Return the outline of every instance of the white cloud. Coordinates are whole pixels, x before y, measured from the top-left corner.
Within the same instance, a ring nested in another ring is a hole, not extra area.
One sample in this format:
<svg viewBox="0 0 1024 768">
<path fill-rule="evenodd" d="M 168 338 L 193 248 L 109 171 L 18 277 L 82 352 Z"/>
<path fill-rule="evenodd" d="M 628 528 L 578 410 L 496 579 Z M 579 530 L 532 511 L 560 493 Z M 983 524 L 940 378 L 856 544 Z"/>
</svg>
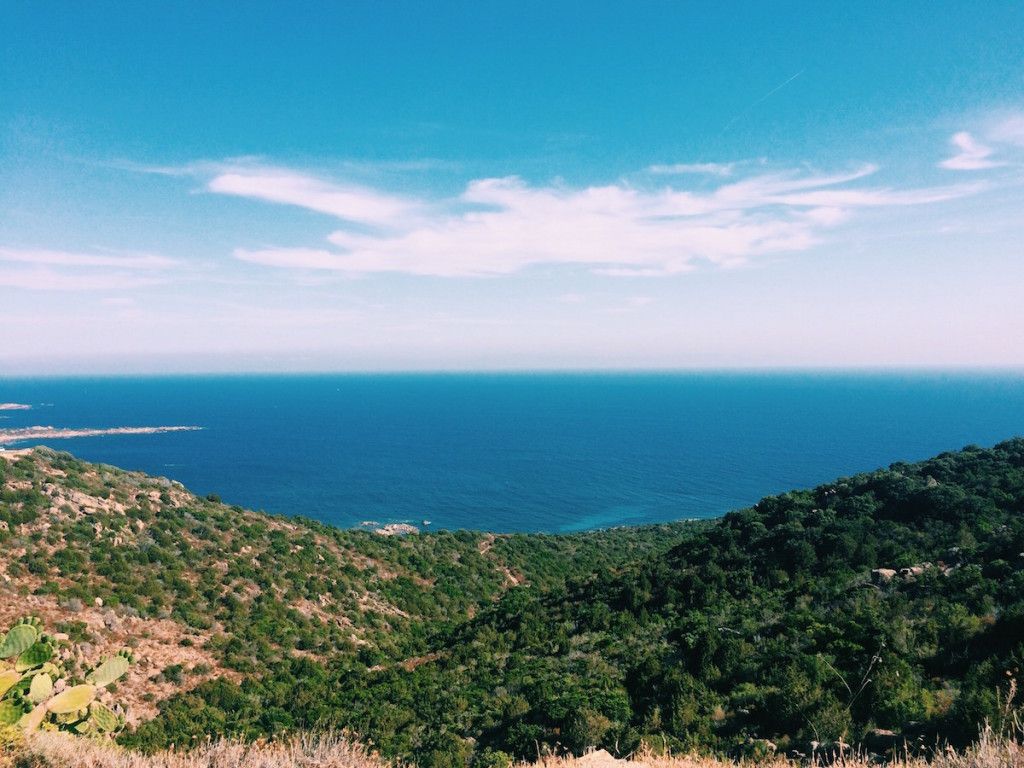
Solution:
<svg viewBox="0 0 1024 768">
<path fill-rule="evenodd" d="M 338 254 L 322 249 L 294 248 L 274 248 L 259 250 L 239 249 L 234 250 L 234 256 L 241 261 L 268 266 L 315 270 L 344 270 L 344 262 Z"/>
<path fill-rule="evenodd" d="M 1024 113 L 1009 113 L 995 119 L 989 127 L 986 134 L 990 141 L 1024 147 Z"/>
<path fill-rule="evenodd" d="M 733 268 L 761 255 L 806 250 L 821 241 L 827 229 L 849 220 L 859 209 L 917 205 L 953 199 L 981 191 L 981 184 L 899 189 L 858 184 L 878 171 L 872 164 L 848 172 L 824 175 L 796 171 L 755 175 L 699 192 L 677 187 L 641 188 L 624 183 L 576 188 L 560 184 L 532 185 L 517 177 L 479 179 L 469 183 L 460 195 L 427 203 L 377 191 L 339 185 L 284 171 L 265 174 L 251 168 L 245 174 L 221 173 L 209 186 L 213 190 L 308 207 L 348 220 L 389 226 L 371 231 L 338 230 L 328 236 L 333 248 L 275 247 L 236 249 L 239 260 L 274 267 L 354 273 L 397 273 L 450 277 L 506 275 L 541 265 L 573 265 L 605 276 L 640 277 L 685 273 L 704 263 Z"/>
<path fill-rule="evenodd" d="M 133 273 L 111 272 L 72 274 L 47 267 L 17 268 L 16 269 L 0 268 L 0 286 L 23 290 L 72 292 L 77 291 L 117 291 L 135 289 L 159 284 L 164 281 L 151 277 L 143 277 Z"/>
<path fill-rule="evenodd" d="M 178 260 L 146 253 L 87 253 L 55 250 L 14 248 L 0 246 L 0 286 L 36 291 L 116 291 L 140 288 L 167 282 L 169 272 L 182 266 Z"/>
<path fill-rule="evenodd" d="M 19 249 L 0 247 L 0 261 L 64 267 L 83 267 L 87 268 L 108 267 L 131 270 L 158 270 L 167 269 L 177 266 L 179 262 L 171 258 L 148 254 L 135 254 L 125 255 L 84 253 L 38 249 Z"/>
<path fill-rule="evenodd" d="M 297 206 L 357 223 L 376 225 L 390 225 L 405 219 L 414 214 L 420 207 L 416 202 L 354 185 L 339 185 L 288 170 L 255 168 L 226 171 L 212 177 L 206 188 L 215 193 L 258 199 L 270 202 Z"/>
<path fill-rule="evenodd" d="M 658 175 L 683 175 L 687 174 L 708 175 L 724 177 L 732 175 L 735 163 L 678 163 L 665 165 L 659 164 L 648 166 L 647 172 Z"/>
<path fill-rule="evenodd" d="M 953 135 L 950 140 L 951 144 L 958 150 L 957 154 L 941 162 L 940 166 L 946 169 L 971 171 L 989 169 L 1003 164 L 990 159 L 994 152 L 992 148 L 976 140 L 969 132 L 962 131 Z"/>
</svg>

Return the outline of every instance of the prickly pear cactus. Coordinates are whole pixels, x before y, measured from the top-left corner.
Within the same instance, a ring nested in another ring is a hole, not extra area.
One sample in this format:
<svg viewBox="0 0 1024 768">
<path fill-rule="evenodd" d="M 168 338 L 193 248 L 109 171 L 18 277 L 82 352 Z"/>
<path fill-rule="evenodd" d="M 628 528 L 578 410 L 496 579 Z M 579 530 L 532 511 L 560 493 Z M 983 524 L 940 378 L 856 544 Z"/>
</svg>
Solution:
<svg viewBox="0 0 1024 768">
<path fill-rule="evenodd" d="M 25 713 L 23 709 L 12 701 L 0 701 L 0 725 L 13 725 L 17 723 Z"/>
<path fill-rule="evenodd" d="M 0 633 L 0 726 L 18 726 L 29 731 L 38 729 L 59 730 L 91 737 L 102 737 L 117 733 L 125 725 L 123 710 L 118 705 L 112 708 L 97 698 L 105 693 L 104 688 L 122 677 L 134 661 L 127 649 L 101 662 L 82 680 L 69 677 L 58 656 L 57 643 L 44 633 L 38 619 L 26 617 L 18 621 L 6 634 Z"/>
<path fill-rule="evenodd" d="M 39 636 L 39 621 L 33 617 L 24 617 L 17 622 L 7 633 L 2 644 L 0 644 L 0 658 L 6 659 L 17 656 L 25 651 L 35 643 Z"/>
<path fill-rule="evenodd" d="M 10 689 L 20 681 L 22 676 L 20 673 L 12 669 L 8 670 L 0 671 L 0 698 L 2 698 L 7 692 Z"/>
<path fill-rule="evenodd" d="M 122 727 L 124 722 L 123 718 L 100 702 L 94 702 L 89 709 L 89 720 L 97 731 L 103 733 L 113 733 L 117 731 Z"/>
<path fill-rule="evenodd" d="M 15 670 L 19 672 L 25 672 L 37 668 L 50 661 L 54 654 L 54 648 L 52 644 L 48 642 L 41 642 L 37 641 L 19 655 L 15 663 Z"/>
<path fill-rule="evenodd" d="M 86 681 L 99 687 L 104 687 L 114 682 L 125 674 L 133 660 L 131 654 L 126 650 L 122 650 L 115 656 L 107 659 L 86 676 Z"/>
<path fill-rule="evenodd" d="M 33 704 L 40 704 L 50 699 L 53 695 L 53 678 L 48 674 L 40 673 L 32 677 L 28 697 Z"/>
<path fill-rule="evenodd" d="M 50 699 L 46 704 L 48 712 L 58 715 L 65 715 L 75 713 L 85 709 L 95 700 L 96 690 L 95 685 L 83 684 L 68 689 Z"/>
</svg>

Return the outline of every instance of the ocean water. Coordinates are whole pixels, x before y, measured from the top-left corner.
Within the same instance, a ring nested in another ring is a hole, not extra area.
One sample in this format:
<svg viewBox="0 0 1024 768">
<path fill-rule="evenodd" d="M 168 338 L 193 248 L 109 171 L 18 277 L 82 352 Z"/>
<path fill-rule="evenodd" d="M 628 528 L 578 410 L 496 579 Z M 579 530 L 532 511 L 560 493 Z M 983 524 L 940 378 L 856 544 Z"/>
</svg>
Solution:
<svg viewBox="0 0 1024 768">
<path fill-rule="evenodd" d="M 0 379 L 0 402 L 29 403 L 31 411 L 0 411 L 0 429 L 33 425 L 82 428 L 130 426 L 201 425 L 202 431 L 41 441 L 85 459 L 174 478 L 198 494 L 217 493 L 227 502 L 278 513 L 303 515 L 341 526 L 430 520 L 433 527 L 517 531 L 566 531 L 714 516 L 756 502 L 760 497 L 905 460 L 916 460 L 972 443 L 986 446 L 1024 433 L 1024 375 L 930 374 L 649 374 L 361 375 L 37 379 Z"/>
</svg>

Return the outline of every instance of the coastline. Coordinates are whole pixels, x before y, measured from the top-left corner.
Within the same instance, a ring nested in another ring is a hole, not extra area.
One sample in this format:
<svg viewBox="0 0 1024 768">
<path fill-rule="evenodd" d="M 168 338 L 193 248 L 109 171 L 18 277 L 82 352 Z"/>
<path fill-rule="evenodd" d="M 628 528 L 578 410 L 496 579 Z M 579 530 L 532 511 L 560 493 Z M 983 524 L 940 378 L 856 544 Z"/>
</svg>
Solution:
<svg viewBox="0 0 1024 768">
<path fill-rule="evenodd" d="M 65 439 L 113 435 L 144 435 L 188 431 L 198 431 L 204 428 L 199 426 L 120 427 L 101 429 L 76 429 L 58 428 L 50 426 L 33 426 L 24 428 L 8 429 L 0 429 L 0 444 L 23 442 L 27 440 L 50 439 Z"/>
</svg>

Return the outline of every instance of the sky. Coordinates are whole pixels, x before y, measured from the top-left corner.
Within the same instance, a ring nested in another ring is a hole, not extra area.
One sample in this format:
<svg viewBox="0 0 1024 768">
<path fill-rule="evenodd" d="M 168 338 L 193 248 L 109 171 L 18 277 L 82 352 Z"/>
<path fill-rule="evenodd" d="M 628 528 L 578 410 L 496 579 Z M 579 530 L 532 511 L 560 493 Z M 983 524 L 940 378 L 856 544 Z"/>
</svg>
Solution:
<svg viewBox="0 0 1024 768">
<path fill-rule="evenodd" d="M 1024 3 L 1004 2 L 518 2 L 170 3 L 6 2 L 0 11 L 0 374 L 566 369 L 985 368 L 1024 365 Z"/>
</svg>

